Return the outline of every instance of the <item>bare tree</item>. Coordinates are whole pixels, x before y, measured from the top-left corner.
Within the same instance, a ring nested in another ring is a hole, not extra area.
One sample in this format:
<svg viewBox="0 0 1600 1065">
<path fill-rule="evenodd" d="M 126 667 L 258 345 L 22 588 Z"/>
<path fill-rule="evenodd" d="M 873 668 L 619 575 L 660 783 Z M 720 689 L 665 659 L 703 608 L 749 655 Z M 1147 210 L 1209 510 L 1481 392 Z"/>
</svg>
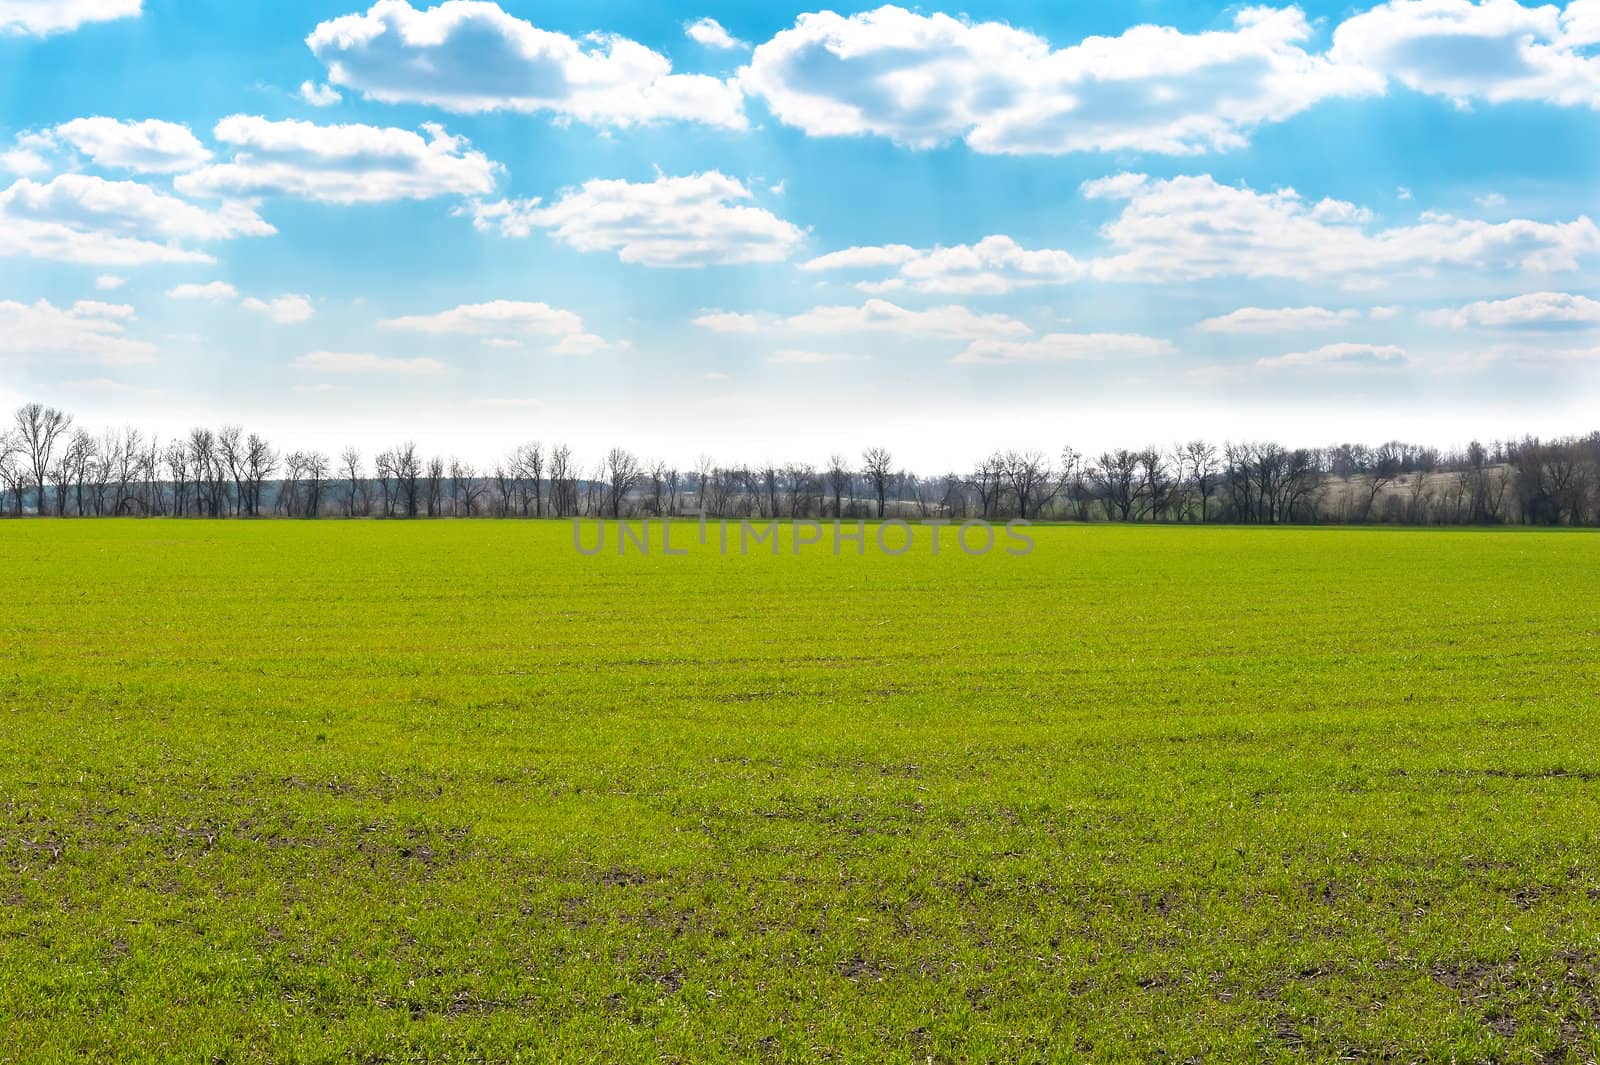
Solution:
<svg viewBox="0 0 1600 1065">
<path fill-rule="evenodd" d="M 606 508 L 614 519 L 620 516 L 622 503 L 638 483 L 640 471 L 639 460 L 630 452 L 621 448 L 611 448 L 606 455 L 603 477 L 607 484 Z"/>
<path fill-rule="evenodd" d="M 441 457 L 435 456 L 427 460 L 424 485 L 426 512 L 428 517 L 437 517 L 442 510 L 444 477 L 444 463 Z"/>
<path fill-rule="evenodd" d="M 353 517 L 358 513 L 367 513 L 369 509 L 366 486 L 362 473 L 362 458 L 359 450 L 348 446 L 340 454 L 338 475 L 345 481 L 345 508 L 347 516 Z"/>
<path fill-rule="evenodd" d="M 862 454 L 863 464 L 863 476 L 875 496 L 877 511 L 877 516 L 880 520 L 885 516 L 887 495 L 893 468 L 892 455 L 888 450 L 880 447 L 867 448 Z"/>
<path fill-rule="evenodd" d="M 1090 477 L 1100 494 L 1108 516 L 1123 521 L 1131 520 L 1139 479 L 1140 457 L 1138 453 L 1125 449 L 1102 453 L 1090 471 Z"/>
<path fill-rule="evenodd" d="M 1200 520 L 1203 524 L 1209 520 L 1209 501 L 1216 492 L 1219 474 L 1218 455 L 1215 446 L 1203 440 L 1196 439 L 1183 446 L 1181 450 L 1181 463 L 1186 465 L 1188 477 L 1200 499 Z"/>
<path fill-rule="evenodd" d="M 13 515 L 21 516 L 23 494 L 26 489 L 26 475 L 22 461 L 22 451 L 20 443 L 15 435 L 9 432 L 0 432 L 0 488 L 11 494 L 13 501 Z"/>
<path fill-rule="evenodd" d="M 969 480 L 970 487 L 977 497 L 981 517 L 987 520 L 993 517 L 999 512 L 1007 482 L 1007 465 L 1005 456 L 997 452 L 977 464 Z"/>
<path fill-rule="evenodd" d="M 835 454 L 830 457 L 827 473 L 828 485 L 834 500 L 833 513 L 836 519 L 843 518 L 842 501 L 845 495 L 851 493 L 853 476 L 846 459 L 842 455 Z"/>
<path fill-rule="evenodd" d="M 306 510 L 305 516 L 311 518 L 320 517 L 323 491 L 331 469 L 331 463 L 327 455 L 320 451 L 310 451 L 305 457 Z"/>
<path fill-rule="evenodd" d="M 32 484 L 37 487 L 36 515 L 41 517 L 46 516 L 46 482 L 53 453 L 59 438 L 71 428 L 72 420 L 70 416 L 54 408 L 37 403 L 28 403 L 18 408 L 14 419 L 18 446 L 32 476 Z"/>
<path fill-rule="evenodd" d="M 1025 520 L 1036 514 L 1051 502 L 1059 488 L 1049 459 L 1039 451 L 1008 451 L 1001 459 L 1002 473 L 1017 501 L 1019 517 Z"/>
<path fill-rule="evenodd" d="M 563 444 L 553 446 L 550 452 L 550 484 L 551 502 L 557 518 L 577 513 L 577 469 L 570 448 Z"/>
</svg>

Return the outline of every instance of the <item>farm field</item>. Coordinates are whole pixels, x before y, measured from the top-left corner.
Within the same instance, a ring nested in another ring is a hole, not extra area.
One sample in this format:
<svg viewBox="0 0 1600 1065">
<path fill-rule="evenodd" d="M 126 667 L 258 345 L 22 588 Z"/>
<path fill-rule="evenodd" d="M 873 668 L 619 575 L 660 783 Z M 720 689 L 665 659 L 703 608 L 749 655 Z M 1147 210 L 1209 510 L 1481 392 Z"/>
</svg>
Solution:
<svg viewBox="0 0 1600 1065">
<path fill-rule="evenodd" d="M 1593 1061 L 1600 1048 L 1600 539 L 1588 533 L 1106 526 L 1035 528 L 1032 555 L 852 554 L 578 556 L 567 522 L 0 522 L 0 1060 L 364 1061 L 503 1060 L 1035 1061 L 1076 1059 Z"/>
</svg>

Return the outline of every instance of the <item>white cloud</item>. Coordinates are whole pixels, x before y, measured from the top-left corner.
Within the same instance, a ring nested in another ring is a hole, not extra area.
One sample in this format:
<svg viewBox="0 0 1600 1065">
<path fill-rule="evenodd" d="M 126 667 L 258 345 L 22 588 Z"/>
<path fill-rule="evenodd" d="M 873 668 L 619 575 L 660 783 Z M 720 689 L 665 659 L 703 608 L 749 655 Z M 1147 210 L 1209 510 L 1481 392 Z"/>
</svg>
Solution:
<svg viewBox="0 0 1600 1065">
<path fill-rule="evenodd" d="M 238 289 L 230 283 L 219 281 L 206 283 L 187 283 L 176 286 L 167 292 L 168 297 L 176 299 L 215 302 L 236 299 L 239 294 Z"/>
<path fill-rule="evenodd" d="M 1505 206 L 1507 199 L 1500 193 L 1487 193 L 1474 198 L 1474 203 L 1481 209 L 1490 210 Z"/>
<path fill-rule="evenodd" d="M 1569 46 L 1578 47 L 1600 44 L 1600 0 L 1573 0 L 1567 6 L 1562 16 L 1562 25 L 1565 41 Z"/>
<path fill-rule="evenodd" d="M 1117 252 L 1089 264 L 1095 278 L 1147 281 L 1203 279 L 1217 277 L 1350 278 L 1353 283 L 1375 282 L 1374 272 L 1452 265 L 1482 270 L 1495 268 L 1553 271 L 1578 269 L 1580 259 L 1600 252 L 1600 230 L 1586 215 L 1562 224 L 1516 219 L 1495 223 L 1428 213 L 1415 225 L 1368 230 L 1368 212 L 1341 201 L 1306 202 L 1290 188 L 1268 193 L 1220 184 L 1207 174 L 1155 180 L 1136 174 L 1120 174 L 1083 185 L 1087 198 L 1128 200 L 1120 216 L 1102 228 L 1101 235 Z"/>
<path fill-rule="evenodd" d="M 185 125 L 159 120 L 127 121 L 97 116 L 75 119 L 54 128 L 48 135 L 54 140 L 74 148 L 97 166 L 146 173 L 171 173 L 191 169 L 207 161 L 212 155 Z"/>
<path fill-rule="evenodd" d="M 303 101 L 312 106 L 320 108 L 332 106 L 342 101 L 342 96 L 337 90 L 326 84 L 319 84 L 309 80 L 302 83 L 297 93 Z"/>
<path fill-rule="evenodd" d="M 215 209 L 201 207 L 133 181 L 113 181 L 82 174 L 64 174 L 45 184 L 22 178 L 0 193 L 0 256 L 17 255 L 68 262 L 127 266 L 161 262 L 176 263 L 212 262 L 210 255 L 180 246 L 182 241 L 217 241 L 243 236 L 263 236 L 277 232 L 244 203 L 224 203 Z"/>
<path fill-rule="evenodd" d="M 699 267 L 709 265 L 782 262 L 804 238 L 803 230 L 750 202 L 755 197 L 744 184 L 715 170 L 683 177 L 660 177 L 648 183 L 595 179 L 567 191 L 549 207 L 540 207 L 537 200 L 473 205 L 474 225 L 482 231 L 497 228 L 507 236 L 525 236 L 534 226 L 549 229 L 557 239 L 582 252 L 615 251 L 622 261 L 656 267 Z"/>
<path fill-rule="evenodd" d="M 1024 339 L 1033 332 L 1026 324 L 1005 314 L 979 314 L 964 306 L 955 304 L 919 309 L 909 309 L 876 297 L 858 305 L 819 306 L 793 316 L 757 315 L 711 310 L 693 318 L 693 324 L 710 331 L 729 334 L 790 333 L 809 335 L 860 335 L 877 334 L 939 340 Z"/>
<path fill-rule="evenodd" d="M 365 204 L 446 196 L 483 196 L 493 191 L 498 165 L 437 125 L 424 125 L 427 139 L 409 130 L 355 124 L 326 126 L 299 120 L 272 121 L 258 116 L 234 115 L 221 120 L 215 128 L 216 139 L 234 148 L 231 162 L 208 166 L 178 177 L 174 186 L 185 195 L 248 196 L 280 194 L 335 204 Z"/>
<path fill-rule="evenodd" d="M 1405 351 L 1398 346 L 1357 343 L 1334 343 L 1309 351 L 1291 353 L 1257 360 L 1257 365 L 1264 368 L 1315 367 L 1346 369 L 1377 368 L 1402 364 L 1405 360 Z"/>
<path fill-rule="evenodd" d="M 47 130 L 18 133 L 12 149 L 0 154 L 0 166 L 13 173 L 24 176 L 43 174 L 55 168 L 48 156 L 58 149 L 57 141 Z"/>
<path fill-rule="evenodd" d="M 814 259 L 800 266 L 804 270 L 856 269 L 891 265 L 898 266 L 898 276 L 884 281 L 864 283 L 858 287 L 876 292 L 909 288 L 919 292 L 937 294 L 1003 294 L 1020 287 L 1066 283 L 1083 277 L 1086 268 L 1069 253 L 1057 250 L 1026 250 L 1009 236 L 991 235 L 974 244 L 920 250 L 901 245 L 851 248 Z"/>
<path fill-rule="evenodd" d="M 761 321 L 757 316 L 741 313 L 718 311 L 708 311 L 692 319 L 693 324 L 714 332 L 747 334 L 761 331 Z"/>
<path fill-rule="evenodd" d="M 714 18 L 705 17 L 685 24 L 685 35 L 704 47 L 720 50 L 730 50 L 748 47 L 746 43 L 735 38 Z"/>
<path fill-rule="evenodd" d="M 1245 307 L 1226 314 L 1204 320 L 1196 327 L 1202 331 L 1217 333 L 1255 333 L 1266 334 L 1332 328 L 1362 317 L 1357 310 L 1334 311 L 1320 307 L 1307 307 L 1269 309 L 1254 307 Z"/>
<path fill-rule="evenodd" d="M 866 361 L 871 357 L 846 353 L 816 351 L 812 350 L 785 348 L 778 350 L 768 361 L 773 364 L 788 365 L 813 365 L 838 362 Z"/>
<path fill-rule="evenodd" d="M 1342 22 L 1335 31 L 1329 56 L 1336 62 L 1366 67 L 1400 82 L 1412 90 L 1446 98 L 1463 107 L 1475 102 L 1540 101 L 1558 105 L 1600 107 L 1600 60 L 1582 51 L 1595 42 L 1593 5 L 1574 2 L 1564 15 L 1554 4 L 1527 8 L 1514 0 L 1393 0 Z"/>
<path fill-rule="evenodd" d="M 136 317 L 135 308 L 130 305 L 88 300 L 79 300 L 72 305 L 73 313 L 98 318 L 105 318 L 121 320 L 130 320 Z"/>
<path fill-rule="evenodd" d="M 1382 78 L 1365 69 L 1339 66 L 1302 48 L 1312 30 L 1299 9 L 1245 8 L 1236 15 L 1233 30 L 1186 34 L 1165 26 L 1139 25 L 1116 37 L 1091 37 L 1059 51 L 1038 35 L 998 22 L 974 23 L 940 14 L 926 16 L 889 6 L 847 17 L 827 11 L 802 14 L 794 25 L 758 47 L 739 78 L 746 91 L 762 97 L 779 120 L 817 136 L 876 134 L 922 149 L 959 139 L 983 153 L 1024 154 L 1133 150 L 1178 154 L 1239 147 L 1256 126 L 1289 118 L 1325 98 L 1381 92 Z"/>
<path fill-rule="evenodd" d="M 44 355 L 111 365 L 147 362 L 156 352 L 152 344 L 126 337 L 124 323 L 133 317 L 133 307 L 89 301 L 81 301 L 64 310 L 42 300 L 30 305 L 11 301 L 0 301 L 0 353 L 30 356 Z"/>
<path fill-rule="evenodd" d="M 1015 339 L 1025 337 L 1032 332 L 1026 324 L 1003 314 L 978 314 L 963 306 L 950 305 L 919 310 L 911 310 L 881 299 L 870 299 L 861 306 L 823 306 L 783 319 L 781 327 L 797 332 L 812 334 L 891 334 L 903 336 L 954 339 Z"/>
<path fill-rule="evenodd" d="M 241 308 L 250 312 L 264 315 L 276 324 L 297 324 L 309 320 L 316 313 L 311 299 L 306 295 L 290 294 L 266 300 L 251 296 L 240 299 L 240 291 L 231 283 L 220 281 L 204 283 L 190 283 L 177 285 L 166 293 L 173 299 L 216 303 L 238 301 Z"/>
<path fill-rule="evenodd" d="M 873 269 L 895 267 L 916 258 L 923 253 L 917 249 L 907 245 L 896 244 L 879 246 L 858 246 L 826 254 L 800 264 L 799 269 L 806 271 L 852 270 Z"/>
<path fill-rule="evenodd" d="M 386 320 L 380 323 L 382 327 L 436 335 L 457 334 L 481 336 L 527 335 L 558 337 L 580 332 L 583 328 L 581 317 L 570 311 L 553 308 L 542 302 L 522 302 L 498 300 L 481 304 L 465 305 L 431 315 L 409 316 Z"/>
<path fill-rule="evenodd" d="M 113 20 L 141 15 L 141 0 L 0 0 L 0 36 L 13 35 L 46 36 L 55 33 L 72 31 L 87 23 Z"/>
<path fill-rule="evenodd" d="M 127 282 L 127 278 L 109 274 L 102 274 L 95 279 L 95 288 L 100 291 L 111 291 L 123 287 Z"/>
<path fill-rule="evenodd" d="M 241 307 L 251 312 L 264 314 L 276 324 L 297 324 L 309 320 L 315 313 L 313 305 L 308 295 L 290 294 L 277 297 L 266 301 L 253 297 L 245 298 L 241 303 Z"/>
<path fill-rule="evenodd" d="M 396 358 L 364 353 L 349 353 L 317 351 L 298 356 L 291 364 L 294 368 L 320 373 L 347 375 L 364 374 L 411 376 L 435 376 L 447 370 L 444 364 L 431 358 Z"/>
<path fill-rule="evenodd" d="M 551 342 L 550 350 L 558 354 L 582 355 L 620 346 L 586 331 L 581 317 L 573 312 L 552 307 L 544 303 L 498 300 L 485 303 L 465 305 L 430 315 L 405 316 L 380 322 L 381 327 L 431 335 L 464 335 L 480 337 L 498 346 L 528 338 L 542 339 Z"/>
<path fill-rule="evenodd" d="M 507 110 L 526 112 L 546 111 L 593 125 L 622 127 L 664 120 L 687 120 L 733 129 L 746 128 L 741 94 L 736 83 L 704 75 L 673 74 L 669 59 L 637 42 L 615 35 L 597 33 L 578 39 L 539 28 L 502 10 L 494 2 L 454 0 L 420 11 L 403 0 L 379 0 L 364 14 L 349 14 L 317 25 L 305 43 L 328 68 L 328 81 L 387 103 L 422 103 L 461 113 Z"/>
<path fill-rule="evenodd" d="M 1505 329 L 1559 330 L 1600 326 L 1600 301 L 1579 295 L 1559 292 L 1538 292 L 1496 301 L 1478 301 L 1454 310 L 1432 313 L 1423 317 L 1426 322 L 1461 328 L 1473 327 Z"/>
<path fill-rule="evenodd" d="M 1398 306 L 1373 306 L 1368 312 L 1370 319 L 1377 321 L 1386 321 L 1391 320 L 1399 316 L 1403 310 Z"/>
<path fill-rule="evenodd" d="M 1173 353 L 1176 349 L 1167 340 L 1134 334 L 1070 333 L 1055 333 L 1028 340 L 981 339 L 974 341 L 952 361 L 958 364 L 1000 364 L 1026 362 L 1053 362 L 1095 360 L 1111 357 L 1146 357 Z"/>
<path fill-rule="evenodd" d="M 0 216 L 113 232 L 124 235 L 179 240 L 214 241 L 237 237 L 271 235 L 276 231 L 248 205 L 228 202 L 216 209 L 204 208 L 132 181 L 112 181 L 83 174 L 65 174 L 43 184 L 22 178 L 0 194 Z"/>
</svg>

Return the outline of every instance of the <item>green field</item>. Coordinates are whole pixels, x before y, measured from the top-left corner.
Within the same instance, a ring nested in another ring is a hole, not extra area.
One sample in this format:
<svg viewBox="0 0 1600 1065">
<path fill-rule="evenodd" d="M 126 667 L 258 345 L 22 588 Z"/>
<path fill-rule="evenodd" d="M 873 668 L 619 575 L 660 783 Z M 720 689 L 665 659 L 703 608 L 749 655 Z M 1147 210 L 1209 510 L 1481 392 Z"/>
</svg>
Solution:
<svg viewBox="0 0 1600 1065">
<path fill-rule="evenodd" d="M 1600 535 L 1572 533 L 1101 527 L 1038 528 L 1032 556 L 878 555 L 578 557 L 569 524 L 529 522 L 10 522 L 0 529 L 0 1059 L 689 1061 L 1191 1059 L 1594 1060 L 1600 1040 Z"/>
</svg>

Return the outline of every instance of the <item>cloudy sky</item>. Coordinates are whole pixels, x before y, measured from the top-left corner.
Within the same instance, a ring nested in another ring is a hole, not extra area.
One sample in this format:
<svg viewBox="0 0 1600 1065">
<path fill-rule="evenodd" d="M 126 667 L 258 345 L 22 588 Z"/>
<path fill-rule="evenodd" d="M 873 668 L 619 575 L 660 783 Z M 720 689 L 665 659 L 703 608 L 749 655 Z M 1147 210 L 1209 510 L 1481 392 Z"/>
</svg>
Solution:
<svg viewBox="0 0 1600 1065">
<path fill-rule="evenodd" d="M 1398 437 L 1436 443 L 1600 426 L 1600 0 L 1536 7 L 1505 0 L 1397 0 L 1381 6 L 1230 7 L 1176 0 L 1091 5 L 993 0 L 960 7 L 817 7 L 687 0 L 548 2 L 270 0 L 0 0 L 0 402 L 46 399 L 94 423 L 132 423 L 169 434 L 193 423 L 240 422 L 298 446 L 381 446 L 405 437 L 482 461 L 524 439 L 565 440 L 585 450 L 622 442 L 654 457 L 809 458 L 884 443 L 916 467 L 963 465 L 996 446 L 1141 445 L 1200 435 L 1307 443 Z"/>
</svg>

